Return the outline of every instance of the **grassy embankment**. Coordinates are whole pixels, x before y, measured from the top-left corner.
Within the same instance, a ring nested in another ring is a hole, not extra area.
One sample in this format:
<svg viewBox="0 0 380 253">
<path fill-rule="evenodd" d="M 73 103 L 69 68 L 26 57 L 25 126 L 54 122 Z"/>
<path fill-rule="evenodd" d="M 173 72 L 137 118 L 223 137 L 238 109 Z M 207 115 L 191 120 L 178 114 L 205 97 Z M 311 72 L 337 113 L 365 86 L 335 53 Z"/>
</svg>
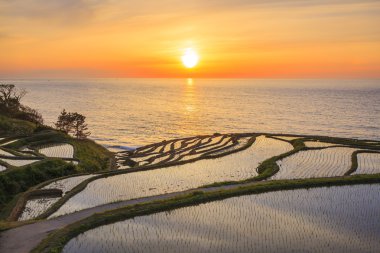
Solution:
<svg viewBox="0 0 380 253">
<path fill-rule="evenodd" d="M 11 152 L 25 146 L 31 148 L 46 144 L 57 143 L 68 143 L 74 146 L 74 158 L 79 161 L 79 165 L 73 165 L 72 163 L 68 163 L 61 159 L 57 159 L 47 158 L 41 155 L 37 156 L 41 160 L 32 164 L 20 167 L 11 166 L 7 165 L 8 169 L 4 171 L 0 172 L 0 220 L 7 218 L 18 201 L 18 197 L 22 196 L 25 191 L 45 181 L 69 175 L 81 173 L 109 170 L 113 164 L 113 154 L 91 140 L 81 140 L 75 139 L 63 133 L 44 126 L 37 126 L 33 123 L 25 121 L 8 118 L 4 116 L 0 116 L 0 137 L 7 137 L 1 140 L 0 144 L 16 139 L 18 140 L 4 147 Z"/>
<path fill-rule="evenodd" d="M 15 119 L 9 118 L 2 115 L 0 115 L 0 131 L 1 137 L 7 136 L 22 135 L 32 134 L 37 127 L 34 123 L 26 121 Z"/>
<path fill-rule="evenodd" d="M 360 147 L 377 148 L 372 145 L 367 146 L 365 142 L 355 140 L 338 138 L 313 136 L 300 136 L 299 140 L 287 141 L 293 145 L 294 149 L 281 155 L 272 157 L 265 161 L 257 168 L 259 175 L 255 177 L 239 181 L 232 181 L 218 182 L 200 187 L 200 188 L 209 187 L 215 187 L 219 186 L 241 184 L 265 180 L 275 174 L 279 169 L 276 161 L 280 160 L 286 157 L 296 153 L 302 150 L 308 150 L 325 149 L 323 148 L 306 148 L 303 141 L 310 140 L 317 140 L 321 139 L 337 144 L 337 146 L 342 144 Z M 248 143 L 241 148 L 217 155 L 206 155 L 201 158 L 196 158 L 188 161 L 170 162 L 165 164 L 149 165 L 103 173 L 83 181 L 53 205 L 36 219 L 44 219 L 50 216 L 72 197 L 83 190 L 89 183 L 98 179 L 105 177 L 147 170 L 160 169 L 166 167 L 192 162 L 201 159 L 210 159 L 219 157 L 243 150 L 251 146 L 255 140 L 255 137 L 259 134 L 241 134 L 241 136 L 253 136 Z M 276 134 L 265 134 L 270 137 L 275 138 Z M 154 144 L 150 146 L 154 147 Z M 355 154 L 353 154 L 353 160 Z"/>
<path fill-rule="evenodd" d="M 259 166 L 258 171 L 260 173 L 258 177 L 247 180 L 214 184 L 211 186 L 220 186 L 232 184 L 243 184 L 231 189 L 222 189 L 210 192 L 196 191 L 190 194 L 167 200 L 158 201 L 131 206 L 97 214 L 68 226 L 63 229 L 55 231 L 34 250 L 34 252 L 60 252 L 66 243 L 72 238 L 85 231 L 98 226 L 115 222 L 138 216 L 151 214 L 162 211 L 166 211 L 182 207 L 204 203 L 211 201 L 249 194 L 256 194 L 273 191 L 330 186 L 376 183 L 380 183 L 380 174 L 368 175 L 361 175 L 347 176 L 357 170 L 357 154 L 362 152 L 379 153 L 378 143 L 368 145 L 365 141 L 361 141 L 346 139 L 322 137 L 324 141 L 330 141 L 337 144 L 343 144 L 355 147 L 374 149 L 373 151 L 363 150 L 353 152 L 352 157 L 352 165 L 345 177 L 303 179 L 293 180 L 259 181 L 267 178 L 274 174 L 278 171 L 277 161 L 302 150 L 315 149 L 323 149 L 321 148 L 306 148 L 303 142 L 307 140 L 321 139 L 318 137 L 301 137 L 301 139 L 289 141 L 294 147 L 292 151 L 269 159 L 265 161 Z M 255 182 L 254 184 L 244 185 L 244 183 Z"/>
<path fill-rule="evenodd" d="M 174 161 L 168 162 L 164 164 L 158 164 L 142 166 L 126 169 L 107 172 L 102 173 L 94 177 L 85 180 L 79 184 L 59 200 L 50 207 L 42 214 L 35 219 L 44 219 L 48 217 L 58 210 L 59 208 L 71 198 L 86 188 L 87 185 L 91 182 L 101 178 L 123 174 L 132 173 L 142 171 L 150 170 L 161 169 L 166 167 L 175 166 L 187 163 L 194 162 L 201 159 L 214 159 L 220 157 L 238 152 L 248 148 L 255 142 L 256 135 L 252 135 L 251 139 L 243 146 L 239 148 L 222 153 L 216 154 L 207 153 L 200 157 L 183 161 Z M 241 136 L 245 136 L 244 134 Z M 154 145 L 149 146 L 155 146 Z"/>
<path fill-rule="evenodd" d="M 317 140 L 330 142 L 335 143 L 338 145 L 341 144 L 349 145 L 355 147 L 376 149 L 380 149 L 378 142 L 372 145 L 368 145 L 365 141 L 361 141 L 348 139 L 313 136 L 299 136 L 301 139 L 289 141 L 295 148 L 291 151 L 286 153 L 279 156 L 273 157 L 265 161 L 260 165 L 258 169 L 259 175 L 258 177 L 242 181 L 233 181 L 213 184 L 207 186 L 219 186 L 231 184 L 240 184 L 255 181 L 259 181 L 267 178 L 273 175 L 278 171 L 278 167 L 275 161 L 282 159 L 287 156 L 291 155 L 301 150 L 312 149 L 322 149 L 320 148 L 306 148 L 303 143 L 303 141 L 308 140 Z M 133 172 L 142 170 L 146 170 L 155 169 L 168 166 L 172 166 L 176 163 L 170 163 L 163 166 L 149 166 L 139 167 L 131 169 L 104 173 L 103 175 L 99 175 L 93 178 L 86 180 L 76 187 L 74 189 L 51 208 L 48 211 L 48 212 L 38 218 L 46 218 L 46 215 L 50 215 L 54 211 L 71 197 L 82 190 L 89 182 L 101 177 Z M 254 137 L 249 144 L 240 149 L 244 149 L 250 146 L 254 140 Z M 356 158 L 356 153 L 352 155 L 354 165 L 354 158 Z M 253 137 L 259 135 L 257 134 L 252 134 Z M 273 136 L 275 134 L 268 134 L 269 136 Z M 244 134 L 247 135 L 251 135 L 251 134 Z"/>
<path fill-rule="evenodd" d="M 275 174 L 279 171 L 279 167 L 276 162 L 294 154 L 300 151 L 325 149 L 337 147 L 341 147 L 343 145 L 355 148 L 363 149 L 365 150 L 358 150 L 353 152 L 351 157 L 352 165 L 349 170 L 345 174 L 346 177 L 356 171 L 358 165 L 357 162 L 357 154 L 362 153 L 380 153 L 380 141 L 373 144 L 367 143 L 367 140 L 358 140 L 354 139 L 340 138 L 321 136 L 299 136 L 299 139 L 297 139 L 290 141 L 280 139 L 273 136 L 279 136 L 276 134 L 266 134 L 270 138 L 277 139 L 288 142 L 293 145 L 293 150 L 283 154 L 276 156 L 270 158 L 261 163 L 257 169 L 259 175 L 255 177 L 244 180 L 238 181 L 231 181 L 219 182 L 203 186 L 204 187 L 213 187 L 227 185 L 239 184 L 253 182 L 257 181 L 261 181 L 269 178 Z M 337 144 L 329 147 L 306 147 L 304 143 L 306 141 L 316 141 L 325 142 Z"/>
<path fill-rule="evenodd" d="M 139 216 L 152 214 L 163 211 L 167 211 L 183 207 L 195 205 L 212 201 L 225 199 L 231 197 L 252 194 L 257 194 L 274 191 L 333 186 L 344 185 L 366 184 L 373 183 L 380 183 L 380 173 L 373 175 L 360 175 L 330 178 L 323 178 L 296 180 L 285 180 L 258 182 L 257 183 L 226 190 L 219 190 L 210 192 L 196 191 L 190 194 L 166 200 L 156 201 L 148 203 L 134 205 L 102 213 L 96 214 L 85 219 L 69 225 L 62 229 L 57 230 L 53 232 L 36 247 L 32 252 L 61 252 L 64 246 L 68 241 L 81 233 L 93 228 L 103 225 L 112 223 Z"/>
</svg>

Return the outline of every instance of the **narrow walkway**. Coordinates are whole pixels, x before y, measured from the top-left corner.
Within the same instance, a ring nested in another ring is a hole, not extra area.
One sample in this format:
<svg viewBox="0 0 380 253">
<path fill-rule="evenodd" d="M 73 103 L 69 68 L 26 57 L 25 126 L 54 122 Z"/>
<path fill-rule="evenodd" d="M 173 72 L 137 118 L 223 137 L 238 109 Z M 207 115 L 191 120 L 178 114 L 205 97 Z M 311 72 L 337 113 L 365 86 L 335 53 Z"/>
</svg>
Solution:
<svg viewBox="0 0 380 253">
<path fill-rule="evenodd" d="M 132 200 L 128 200 L 116 203 L 107 204 L 83 210 L 73 213 L 65 215 L 52 219 L 42 221 L 8 230 L 0 234 L 0 253 L 28 253 L 34 248 L 51 232 L 88 217 L 96 213 L 99 213 L 127 206 L 142 203 L 160 200 L 164 200 L 198 191 L 210 192 L 220 190 L 230 189 L 244 185 L 248 186 L 254 184 L 254 183 L 231 185 L 208 188 L 203 188 L 171 193 Z"/>
</svg>

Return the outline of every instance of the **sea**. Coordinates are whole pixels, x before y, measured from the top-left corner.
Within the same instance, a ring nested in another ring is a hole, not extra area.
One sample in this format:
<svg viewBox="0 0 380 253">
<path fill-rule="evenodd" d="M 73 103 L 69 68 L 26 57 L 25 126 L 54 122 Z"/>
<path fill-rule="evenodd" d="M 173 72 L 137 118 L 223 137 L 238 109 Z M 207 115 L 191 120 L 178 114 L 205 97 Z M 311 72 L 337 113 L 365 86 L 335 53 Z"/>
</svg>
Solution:
<svg viewBox="0 0 380 253">
<path fill-rule="evenodd" d="M 86 121 L 91 132 L 90 138 L 114 151 L 132 148 L 147 144 L 175 138 L 216 133 L 231 133 L 260 132 L 317 135 L 380 140 L 380 80 L 350 80 L 296 79 L 165 79 L 88 79 L 42 80 L 34 79 L 2 80 L 3 83 L 12 83 L 28 91 L 22 102 L 42 113 L 46 125 L 53 125 L 62 110 L 81 113 L 86 116 Z"/>
</svg>

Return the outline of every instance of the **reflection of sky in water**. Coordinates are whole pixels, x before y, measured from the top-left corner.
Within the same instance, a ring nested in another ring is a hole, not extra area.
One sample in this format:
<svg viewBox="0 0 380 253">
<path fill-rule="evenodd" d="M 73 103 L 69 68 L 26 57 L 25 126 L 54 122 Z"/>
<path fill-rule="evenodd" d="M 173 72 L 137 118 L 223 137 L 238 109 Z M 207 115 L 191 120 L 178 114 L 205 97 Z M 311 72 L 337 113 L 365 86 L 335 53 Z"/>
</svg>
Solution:
<svg viewBox="0 0 380 253">
<path fill-rule="evenodd" d="M 133 146 L 155 142 L 159 140 L 201 134 L 211 134 L 215 132 L 250 132 L 254 131 L 329 135 L 346 137 L 379 138 L 380 124 L 380 93 L 378 81 L 332 80 L 271 80 L 227 79 L 223 80 L 207 79 L 87 79 L 89 80 L 21 81 L 10 81 L 27 89 L 29 93 L 25 98 L 25 103 L 38 109 L 44 116 L 48 124 L 54 122 L 63 107 L 70 111 L 77 111 L 86 115 L 93 138 L 104 144 Z M 351 88 L 355 85 L 373 86 L 371 88 Z"/>
<path fill-rule="evenodd" d="M 117 201 L 157 195 L 166 193 L 186 190 L 217 182 L 221 182 L 235 180 L 241 180 L 257 176 L 256 167 L 263 161 L 271 157 L 290 151 L 292 147 L 289 143 L 269 138 L 260 135 L 252 146 L 242 151 L 215 159 L 203 159 L 196 162 L 163 168 L 156 170 L 143 171 L 119 175 L 98 179 L 89 183 L 85 189 L 68 200 L 53 216 L 57 216 L 83 209 Z"/>
<path fill-rule="evenodd" d="M 212 252 L 292 252 L 360 252 L 377 252 L 380 247 L 380 215 L 378 211 L 380 206 L 380 185 L 360 185 L 303 190 L 285 191 L 238 197 L 151 215 L 99 227 L 85 233 L 70 241 L 64 252 Z"/>
</svg>

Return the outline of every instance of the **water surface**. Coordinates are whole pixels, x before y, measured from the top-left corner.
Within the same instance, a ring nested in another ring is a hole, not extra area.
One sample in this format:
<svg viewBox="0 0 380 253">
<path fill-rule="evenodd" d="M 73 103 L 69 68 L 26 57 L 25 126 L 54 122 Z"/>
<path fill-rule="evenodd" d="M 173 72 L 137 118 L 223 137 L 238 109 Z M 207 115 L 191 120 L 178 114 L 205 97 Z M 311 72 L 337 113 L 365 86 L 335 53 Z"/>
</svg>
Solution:
<svg viewBox="0 0 380 253">
<path fill-rule="evenodd" d="M 39 110 L 44 116 L 46 123 L 53 124 L 62 109 L 79 112 L 87 116 L 87 120 L 94 139 L 107 146 L 136 146 L 156 142 L 160 140 L 204 134 L 239 132 L 265 132 L 311 134 L 358 138 L 380 139 L 380 81 L 376 80 L 267 80 L 245 79 L 121 79 L 85 79 L 81 80 L 6 80 L 27 89 L 29 93 L 25 98 L 25 103 Z"/>
<path fill-rule="evenodd" d="M 275 192 L 233 198 L 141 217 L 102 226 L 88 231 L 71 240 L 65 247 L 63 252 L 90 252 L 94 253 L 107 252 L 142 252 L 149 253 L 180 252 L 184 253 L 207 252 L 241 252 L 354 252 L 379 252 L 380 246 L 380 185 L 358 185 L 324 188 L 320 188 Z"/>
</svg>

